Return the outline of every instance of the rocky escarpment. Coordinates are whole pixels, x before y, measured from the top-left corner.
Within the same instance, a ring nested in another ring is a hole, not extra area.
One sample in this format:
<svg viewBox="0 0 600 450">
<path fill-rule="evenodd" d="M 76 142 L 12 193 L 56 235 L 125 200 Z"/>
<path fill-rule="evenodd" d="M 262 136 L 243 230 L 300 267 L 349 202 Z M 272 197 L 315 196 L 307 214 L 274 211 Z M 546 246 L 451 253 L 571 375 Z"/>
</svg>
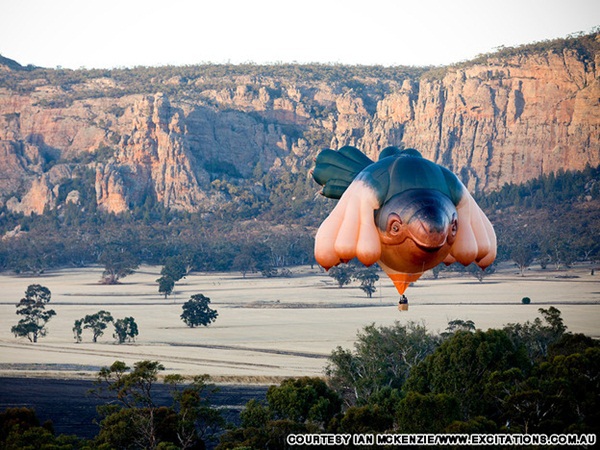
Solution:
<svg viewBox="0 0 600 450">
<path fill-rule="evenodd" d="M 249 73 L 231 67 L 228 73 L 213 74 L 206 68 L 154 71 L 147 81 L 136 84 L 121 71 L 55 71 L 0 64 L 0 146 L 0 200 L 9 210 L 41 214 L 45 209 L 82 201 L 82 188 L 74 181 L 84 172 L 94 174 L 91 188 L 98 208 L 114 212 L 124 211 L 151 201 L 172 209 L 209 212 L 223 196 L 214 181 L 226 179 L 240 185 L 253 186 L 267 173 L 306 173 L 320 147 L 354 144 L 375 158 L 380 149 L 388 145 L 416 147 L 427 157 L 454 170 L 472 190 L 493 190 L 509 182 L 519 183 L 545 173 L 600 165 L 600 53 L 567 46 L 492 55 L 469 64 L 426 73 L 389 69 L 383 72 L 347 68 L 339 77 L 316 76 L 332 68 L 318 67 L 306 75 L 257 67 Z"/>
</svg>

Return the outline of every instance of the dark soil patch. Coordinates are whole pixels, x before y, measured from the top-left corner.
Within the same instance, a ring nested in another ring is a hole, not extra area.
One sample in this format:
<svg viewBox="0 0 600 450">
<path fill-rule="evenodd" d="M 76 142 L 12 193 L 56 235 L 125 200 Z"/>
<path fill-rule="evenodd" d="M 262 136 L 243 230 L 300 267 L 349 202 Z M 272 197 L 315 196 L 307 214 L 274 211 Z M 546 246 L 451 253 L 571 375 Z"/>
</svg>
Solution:
<svg viewBox="0 0 600 450">
<path fill-rule="evenodd" d="M 41 424 L 48 420 L 52 421 L 56 434 L 76 435 L 83 438 L 93 438 L 98 432 L 96 406 L 106 402 L 90 395 L 87 392 L 94 387 L 93 382 L 86 380 L 71 380 L 24 378 L 0 378 L 0 412 L 10 407 L 26 407 L 35 409 Z M 228 422 L 239 423 L 239 413 L 248 401 L 252 399 L 264 400 L 268 386 L 220 385 L 218 392 L 211 394 L 210 399 L 213 405 L 222 408 L 223 415 Z M 161 405 L 171 405 L 171 399 L 168 386 L 157 384 L 155 388 L 155 398 L 157 403 Z"/>
</svg>

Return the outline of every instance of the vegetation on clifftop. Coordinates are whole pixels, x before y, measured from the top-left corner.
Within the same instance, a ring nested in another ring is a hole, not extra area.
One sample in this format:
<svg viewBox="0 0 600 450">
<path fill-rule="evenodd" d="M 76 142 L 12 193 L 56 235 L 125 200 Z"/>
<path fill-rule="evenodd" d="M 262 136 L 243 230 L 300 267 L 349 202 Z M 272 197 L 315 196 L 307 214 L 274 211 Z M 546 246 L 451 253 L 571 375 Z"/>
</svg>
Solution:
<svg viewBox="0 0 600 450">
<path fill-rule="evenodd" d="M 423 73 L 423 77 L 429 79 L 441 79 L 449 70 L 461 68 L 466 68 L 478 64 L 485 64 L 492 60 L 507 60 L 516 57 L 523 57 L 535 54 L 540 54 L 553 53 L 560 54 L 568 50 L 575 52 L 581 60 L 590 63 L 594 63 L 594 55 L 600 53 L 600 27 L 597 27 L 588 33 L 576 33 L 565 38 L 550 39 L 522 45 L 505 47 L 503 46 L 496 48 L 494 52 L 482 54 L 468 61 L 462 61 L 448 66 L 432 68 Z"/>
</svg>

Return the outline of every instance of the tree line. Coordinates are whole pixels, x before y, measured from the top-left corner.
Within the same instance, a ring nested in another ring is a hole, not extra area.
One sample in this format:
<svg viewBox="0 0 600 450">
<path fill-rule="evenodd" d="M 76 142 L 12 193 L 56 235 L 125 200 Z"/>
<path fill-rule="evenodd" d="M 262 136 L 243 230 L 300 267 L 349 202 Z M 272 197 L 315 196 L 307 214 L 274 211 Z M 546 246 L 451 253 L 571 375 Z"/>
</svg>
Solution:
<svg viewBox="0 0 600 450">
<path fill-rule="evenodd" d="M 58 267 L 79 267 L 121 260 L 129 264 L 142 263 L 162 265 L 167 258 L 174 256 L 182 257 L 193 271 L 230 271 L 236 258 L 252 257 L 254 270 L 259 270 L 312 263 L 312 240 L 315 228 L 325 217 L 331 206 L 323 199 L 316 199 L 306 178 L 295 174 L 285 174 L 280 177 L 264 175 L 262 179 L 267 196 L 254 193 L 249 197 L 240 184 L 224 175 L 217 189 L 227 190 L 227 200 L 211 212 L 188 213 L 168 210 L 151 198 L 126 213 L 112 214 L 96 210 L 93 173 L 84 171 L 78 182 L 69 187 L 81 192 L 80 205 L 69 203 L 40 215 L 26 215 L 9 211 L 5 205 L 0 205 L 0 234 L 11 233 L 12 237 L 0 240 L 0 270 L 18 273 L 38 273 Z M 106 281 L 110 284 L 113 274 L 107 272 Z"/>
<path fill-rule="evenodd" d="M 40 337 L 46 336 L 48 332 L 47 324 L 57 313 L 52 309 L 45 309 L 51 300 L 51 292 L 47 287 L 37 284 L 32 284 L 25 290 L 25 295 L 16 305 L 16 314 L 22 317 L 15 326 L 11 327 L 11 332 L 17 337 L 27 338 L 31 343 L 36 343 Z M 113 336 L 120 345 L 126 342 L 133 342 L 139 333 L 138 326 L 133 317 L 127 317 L 115 320 L 110 312 L 105 310 L 101 310 L 95 313 L 86 315 L 80 319 L 76 319 L 72 329 L 75 341 L 79 344 L 83 339 L 83 331 L 89 329 L 92 334 L 92 340 L 95 344 L 99 337 L 103 335 L 109 324 L 114 324 L 114 332 Z M 188 326 L 192 328 L 199 326 L 207 326 L 216 320 L 218 316 L 218 312 L 210 307 L 211 299 L 201 294 L 194 294 L 182 306 L 181 320 Z"/>
<path fill-rule="evenodd" d="M 328 271 L 328 275 L 335 280 L 339 288 L 349 285 L 353 281 L 358 281 L 360 284 L 360 289 L 366 294 L 368 298 L 372 298 L 373 293 L 377 291 L 375 284 L 379 279 L 376 266 L 366 267 L 359 263 L 355 263 L 354 259 L 351 264 L 343 264 L 333 267 Z"/>
<path fill-rule="evenodd" d="M 177 258 L 185 264 L 187 271 L 220 271 L 261 272 L 266 276 L 281 275 L 284 268 L 297 265 L 314 264 L 313 247 L 315 230 L 332 208 L 334 203 L 316 197 L 304 180 L 290 174 L 279 182 L 267 176 L 264 180 L 271 194 L 264 205 L 246 211 L 235 206 L 238 200 L 233 193 L 224 210 L 213 214 L 192 214 L 165 210 L 161 205 L 149 202 L 131 212 L 116 215 L 95 210 L 95 197 L 91 192 L 82 196 L 89 200 L 80 208 L 72 204 L 62 209 L 49 211 L 42 215 L 25 216 L 8 211 L 5 206 L 0 206 L 0 234 L 13 233 L 13 237 L 0 240 L 0 270 L 18 273 L 41 273 L 46 270 L 61 267 L 79 267 L 99 264 L 106 269 L 104 281 L 110 283 L 118 281 L 128 267 L 135 269 L 140 263 L 164 265 L 169 258 Z M 498 261 L 513 261 L 523 269 L 536 260 L 543 266 L 566 267 L 577 261 L 597 261 L 600 257 L 600 168 L 588 168 L 582 171 L 544 175 L 521 185 L 506 185 L 499 191 L 477 196 L 477 200 L 493 223 L 498 235 Z M 164 278 L 164 293 L 169 290 L 169 278 Z M 290 192 L 296 200 L 290 203 Z"/>
<path fill-rule="evenodd" d="M 401 83 L 405 78 L 416 79 L 423 77 L 430 78 L 435 75 L 445 74 L 449 68 L 486 63 L 489 58 L 500 58 L 507 59 L 512 57 L 550 52 L 560 53 L 567 49 L 573 50 L 585 61 L 593 61 L 593 55 L 598 53 L 597 27 L 589 32 L 513 47 L 501 47 L 491 53 L 480 55 L 472 60 L 445 67 L 424 67 L 402 66 L 385 67 L 378 65 L 346 65 L 331 63 L 294 64 L 282 63 L 263 65 L 250 62 L 241 64 L 213 64 L 149 67 L 141 66 L 130 68 L 98 69 L 85 69 L 71 70 L 58 67 L 54 69 L 37 67 L 32 65 L 24 66 L 0 55 L 0 63 L 10 67 L 12 71 L 0 71 L 0 83 L 16 91 L 25 93 L 33 91 L 37 84 L 30 81 L 43 79 L 49 84 L 61 87 L 72 100 L 83 90 L 86 97 L 152 93 L 171 89 L 173 94 L 192 96 L 200 84 L 206 89 L 227 88 L 232 79 L 243 77 L 247 79 L 268 77 L 293 82 L 307 81 L 334 84 L 345 86 L 354 83 L 367 84 L 367 80 L 379 79 L 393 81 Z M 73 89 L 73 87 L 100 78 L 113 79 L 117 84 L 117 88 Z M 165 83 L 170 80 L 178 82 Z"/>
<path fill-rule="evenodd" d="M 115 330 L 113 336 L 117 340 L 119 344 L 135 341 L 135 337 L 139 334 L 138 326 L 133 317 L 127 317 L 115 320 L 109 311 L 101 310 L 96 313 L 87 315 L 83 318 L 75 320 L 73 328 L 74 337 L 77 343 L 83 342 L 82 334 L 84 329 L 90 329 L 92 332 L 92 341 L 95 343 L 100 336 L 102 336 L 109 323 L 113 323 Z"/>
<path fill-rule="evenodd" d="M 157 361 L 140 361 L 132 368 L 119 361 L 100 370 L 92 394 L 107 401 L 98 410 L 100 430 L 95 438 L 87 440 L 71 436 L 54 436 L 50 423 L 40 426 L 32 410 L 12 407 L 0 414 L 0 449 L 38 448 L 43 449 L 200 449 L 209 444 L 220 450 L 237 448 L 262 449 L 290 449 L 286 439 L 289 434 L 314 433 L 359 434 L 404 433 L 482 433 L 523 434 L 542 433 L 597 434 L 600 430 L 600 344 L 589 336 L 569 333 L 558 308 L 539 309 L 540 317 L 524 323 L 510 323 L 498 329 L 479 330 L 472 321 L 452 320 L 443 333 L 432 333 L 422 324 L 410 323 L 381 327 L 369 325 L 358 334 L 354 349 L 337 348 L 330 354 L 324 377 L 289 378 L 269 388 L 264 400 L 250 400 L 240 414 L 239 423 L 226 425 L 218 409 L 209 403 L 207 392 L 214 388 L 208 376 L 185 378 L 178 375 L 159 376 L 165 367 Z M 157 405 L 153 389 L 159 382 L 171 386 L 171 405 Z M 348 448 L 377 448 L 369 446 L 352 446 Z"/>
<path fill-rule="evenodd" d="M 467 68 L 477 64 L 486 64 L 490 58 L 499 59 L 510 59 L 516 57 L 524 57 L 537 54 L 551 53 L 560 54 L 567 50 L 574 51 L 580 59 L 587 64 L 594 60 L 594 55 L 598 54 L 600 47 L 597 37 L 600 28 L 596 26 L 588 32 L 574 33 L 564 38 L 550 39 L 517 46 L 501 46 L 497 48 L 492 52 L 478 55 L 472 60 L 460 62 L 449 66 L 433 68 L 423 74 L 423 77 L 429 79 L 441 79 L 447 74 L 449 69 L 454 68 Z"/>
<path fill-rule="evenodd" d="M 593 168 L 588 167 L 581 171 L 571 172 L 561 171 L 541 176 L 520 185 L 508 184 L 498 191 L 477 198 L 495 227 L 498 237 L 498 261 L 513 261 L 522 272 L 535 261 L 544 269 L 549 266 L 558 269 L 569 267 L 576 261 L 594 263 L 600 261 L 600 167 Z"/>
<path fill-rule="evenodd" d="M 600 198 L 600 167 L 587 166 L 583 171 L 566 171 L 562 169 L 555 173 L 544 174 L 521 184 L 507 183 L 499 190 L 477 196 L 477 202 L 484 208 L 493 209 L 523 206 L 528 209 L 540 209 L 544 207 L 550 207 L 567 202 L 591 200 Z"/>
<path fill-rule="evenodd" d="M 10 71 L 0 71 L 0 83 L 14 91 L 27 94 L 35 89 L 35 81 L 43 80 L 49 85 L 60 87 L 62 93 L 55 99 L 67 105 L 75 99 L 114 96 L 118 97 L 135 94 L 152 94 L 158 92 L 163 92 L 176 98 L 195 98 L 201 91 L 227 89 L 237 86 L 236 81 L 241 78 L 245 80 L 271 78 L 271 90 L 289 83 L 316 83 L 321 82 L 344 87 L 371 86 L 379 89 L 383 83 L 390 81 L 400 83 L 407 78 L 417 78 L 428 68 L 405 66 L 386 67 L 378 65 L 366 66 L 362 65 L 324 64 L 319 63 L 307 64 L 289 64 L 285 63 L 264 65 L 251 63 L 237 64 L 212 64 L 173 66 L 102 69 L 84 69 L 74 70 L 58 68 L 53 69 L 31 66 L 23 67 L 13 61 Z M 109 87 L 94 86 L 88 82 L 95 79 L 113 79 L 116 85 Z M 2 57 L 0 63 L 8 60 Z"/>
</svg>

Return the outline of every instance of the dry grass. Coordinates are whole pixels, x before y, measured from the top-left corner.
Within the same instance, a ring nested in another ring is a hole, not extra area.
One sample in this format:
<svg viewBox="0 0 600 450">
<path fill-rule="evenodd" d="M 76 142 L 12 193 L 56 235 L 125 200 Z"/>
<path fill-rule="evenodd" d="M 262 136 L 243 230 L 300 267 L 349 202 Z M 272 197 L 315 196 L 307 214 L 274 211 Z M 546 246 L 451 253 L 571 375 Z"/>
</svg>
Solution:
<svg viewBox="0 0 600 450">
<path fill-rule="evenodd" d="M 538 317 L 538 307 L 559 307 L 570 331 L 600 337 L 600 275 L 591 276 L 589 265 L 561 272 L 531 270 L 521 278 L 512 267 L 507 267 L 488 277 L 481 283 L 467 275 L 434 280 L 426 275 L 406 292 L 411 302 L 409 311 L 401 313 L 396 308 L 398 295 L 384 274 L 371 300 L 357 287 L 337 288 L 333 280 L 317 268 L 301 267 L 293 269 L 293 278 L 266 279 L 257 275 L 244 278 L 235 273 L 192 274 L 176 285 L 174 296 L 166 300 L 158 293 L 157 280 L 161 268 L 145 266 L 118 285 L 100 285 L 102 269 L 98 267 L 72 270 L 61 270 L 34 277 L 0 275 L 0 375 L 88 378 L 93 377 L 98 369 L 118 359 L 130 364 L 143 359 L 159 360 L 167 367 L 166 373 L 207 374 L 218 382 L 271 384 L 291 376 L 322 376 L 328 355 L 338 346 L 352 348 L 357 332 L 372 323 L 383 326 L 410 321 L 424 322 L 431 331 L 443 331 L 449 321 L 454 319 L 473 320 L 479 329 L 496 328 L 510 322 L 523 322 Z M 48 324 L 49 334 L 36 344 L 14 337 L 9 330 L 18 320 L 15 306 L 29 284 L 40 283 L 52 291 L 50 306 L 58 313 Z M 115 319 L 133 315 L 141 333 L 135 343 L 118 345 L 112 337 L 112 326 L 94 345 L 88 330 L 83 333 L 84 343 L 75 344 L 72 329 L 75 320 L 101 309 L 109 310 Z M 219 313 L 217 321 L 209 327 L 189 329 L 179 318 L 182 303 L 197 292 L 208 296 Z M 521 299 L 526 296 L 532 299 L 531 305 L 521 305 Z"/>
</svg>

